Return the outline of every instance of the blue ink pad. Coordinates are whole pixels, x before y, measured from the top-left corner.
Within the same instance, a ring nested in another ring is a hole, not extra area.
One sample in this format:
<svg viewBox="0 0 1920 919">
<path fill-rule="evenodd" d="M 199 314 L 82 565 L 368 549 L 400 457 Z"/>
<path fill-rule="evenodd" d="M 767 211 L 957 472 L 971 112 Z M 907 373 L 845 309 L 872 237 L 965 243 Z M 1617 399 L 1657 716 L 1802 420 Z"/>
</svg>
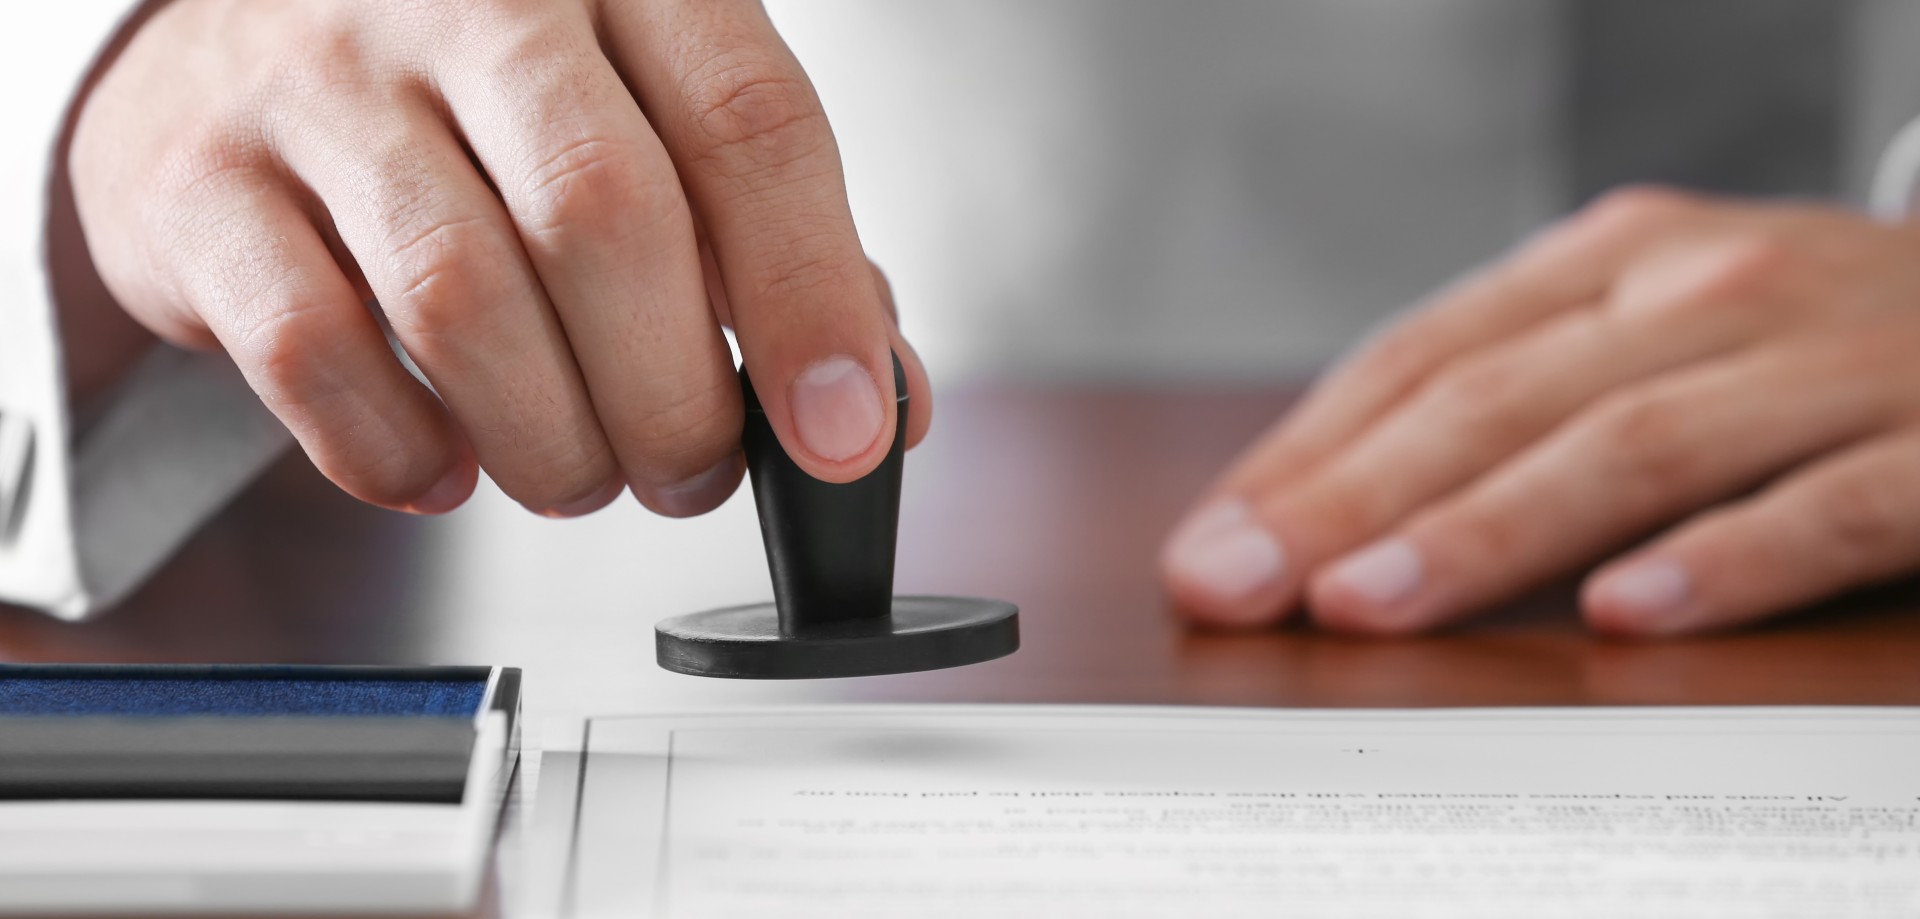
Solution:
<svg viewBox="0 0 1920 919">
<path fill-rule="evenodd" d="M 511 728 L 518 699 L 519 671 L 477 667 L 399 668 L 288 666 L 0 665 L 0 799 L 246 799 L 458 802 L 464 790 L 482 712 L 503 711 Z"/>
<path fill-rule="evenodd" d="M 0 913 L 359 912 L 462 912 L 475 904 L 491 841 L 519 759 L 520 670 L 494 667 L 356 667 L 255 665 L 0 665 L 0 827 Z"/>
<path fill-rule="evenodd" d="M 387 668 L 333 668 L 261 666 L 149 666 L 125 667 L 108 665 L 0 666 L 0 716 L 246 716 L 427 717 L 474 718 L 485 697 L 491 672 L 488 668 L 460 667 L 394 671 Z"/>
</svg>

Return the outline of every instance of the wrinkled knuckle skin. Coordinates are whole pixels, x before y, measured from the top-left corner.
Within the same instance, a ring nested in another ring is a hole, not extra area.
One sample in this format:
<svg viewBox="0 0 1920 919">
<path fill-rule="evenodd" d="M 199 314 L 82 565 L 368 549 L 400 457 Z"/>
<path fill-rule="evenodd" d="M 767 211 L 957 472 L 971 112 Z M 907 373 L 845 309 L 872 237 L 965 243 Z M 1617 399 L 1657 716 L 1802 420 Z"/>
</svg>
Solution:
<svg viewBox="0 0 1920 919">
<path fill-rule="evenodd" d="M 475 337 L 474 320 L 483 314 L 479 308 L 483 295 L 473 260 L 492 248 L 487 243 L 484 221 L 477 217 L 430 221 L 422 228 L 410 228 L 394 242 L 386 260 L 394 302 L 381 304 L 396 331 L 418 357 L 433 362 L 440 345 L 455 337 Z"/>
<path fill-rule="evenodd" d="M 366 35 L 357 18 L 344 15 L 317 15 L 306 25 L 297 41 L 288 41 L 280 51 L 276 82 L 299 97 L 311 99 L 323 98 L 364 88 L 377 78 L 377 69 L 370 64 Z"/>
<path fill-rule="evenodd" d="M 353 175 L 371 188 L 367 193 L 369 209 L 380 214 L 388 228 L 399 228 L 418 221 L 429 214 L 433 204 L 444 195 L 435 193 L 444 187 L 444 181 L 434 174 L 432 151 L 412 125 L 396 125 L 384 130 L 382 138 L 362 143 L 363 152 L 354 154 Z"/>
<path fill-rule="evenodd" d="M 303 447 L 327 477 L 358 498 L 377 505 L 400 507 L 418 498 L 437 481 L 439 470 L 400 444 L 388 442 L 393 432 L 369 421 L 341 424 L 340 413 L 327 405 L 342 396 L 354 381 L 340 379 L 332 364 L 330 349 L 325 346 L 334 331 L 328 309 L 318 304 L 293 306 L 262 316 L 232 347 L 253 386 L 266 404 L 300 433 Z"/>
<path fill-rule="evenodd" d="M 227 346 L 262 400 L 278 411 L 301 410 L 323 402 L 338 394 L 343 386 L 331 368 L 331 345 L 337 331 L 329 305 L 313 301 L 298 301 L 248 309 L 237 338 Z"/>
<path fill-rule="evenodd" d="M 182 129 L 155 157 L 145 173 L 145 181 L 152 190 L 152 199 L 159 204 L 156 215 L 178 222 L 184 215 L 202 212 L 211 200 L 257 178 L 261 159 L 253 145 L 243 140 L 244 131 L 228 119 L 211 117 Z"/>
<path fill-rule="evenodd" d="M 365 174 L 372 188 L 370 210 L 378 216 L 381 234 L 379 261 L 366 266 L 376 289 L 381 292 L 381 307 L 411 347 L 450 332 L 470 320 L 482 291 L 477 273 L 499 250 L 485 218 L 450 209 L 444 196 L 438 192 L 434 177 L 426 172 L 417 142 L 401 137 L 386 144 L 368 158 Z"/>
<path fill-rule="evenodd" d="M 175 126 L 159 144 L 153 155 L 134 168 L 133 177 L 139 182 L 142 225 L 150 236 L 171 242 L 215 229 L 207 219 L 214 206 L 229 198 L 241 196 L 258 187 L 280 182 L 255 112 L 243 104 L 234 104 Z"/>
<path fill-rule="evenodd" d="M 580 240 L 618 241 L 636 218 L 664 219 L 686 213 L 686 204 L 674 183 L 666 178 L 646 176 L 640 156 L 626 144 L 595 136 L 573 140 L 546 154 L 528 170 L 520 196 L 525 230 L 537 241 L 558 245 Z"/>
<path fill-rule="evenodd" d="M 1844 553 L 1880 553 L 1892 546 L 1913 543 L 1916 518 L 1920 518 L 1920 509 L 1902 505 L 1884 484 L 1866 477 L 1856 477 L 1829 487 L 1819 496 L 1820 522 L 1826 533 Z"/>
<path fill-rule="evenodd" d="M 813 152 L 827 135 L 824 112 L 810 86 L 799 76 L 774 65 L 748 59 L 720 59 L 708 68 L 708 72 L 693 80 L 685 102 L 688 122 L 696 133 L 699 147 L 709 156 L 740 157 L 766 168 L 777 168 Z"/>
<path fill-rule="evenodd" d="M 212 140 L 188 142 L 163 154 L 143 171 L 146 192 L 128 203 L 131 212 L 105 227 L 89 227 L 89 246 L 116 251 L 127 257 L 97 263 L 107 281 L 131 282 L 135 290 L 144 285 L 158 298 L 151 318 L 163 319 L 169 325 L 169 340 L 194 342 L 203 348 L 214 344 L 195 315 L 198 307 L 213 306 L 192 295 L 208 286 L 204 257 L 222 246 L 220 230 L 224 197 L 258 180 L 252 157 L 234 145 Z"/>
<path fill-rule="evenodd" d="M 581 72 L 574 66 L 580 43 L 578 35 L 567 25 L 536 8 L 548 7 L 549 0 L 441 0 L 442 4 L 450 8 L 442 22 L 457 31 L 477 28 L 487 36 L 467 53 L 475 73 L 491 86 L 532 88 L 532 100 L 542 114 L 572 110 L 583 88 Z"/>
<path fill-rule="evenodd" d="M 265 401 L 277 407 L 296 406 L 308 403 L 315 395 L 308 389 L 320 370 L 316 351 L 301 339 L 300 311 L 265 318 L 250 329 L 235 351 L 242 352 L 252 368 L 256 388 Z"/>
<path fill-rule="evenodd" d="M 864 269 L 862 257 L 855 246 L 842 245 L 840 240 L 830 233 L 814 236 L 788 237 L 787 250 L 758 268 L 754 293 L 761 302 L 776 302 L 801 298 L 820 291 L 858 290 Z"/>
<path fill-rule="evenodd" d="M 737 389 L 729 386 L 714 391 L 688 392 L 648 408 L 627 436 L 620 449 L 627 471 L 637 480 L 659 486 L 673 486 L 706 472 L 739 448 L 744 413 Z"/>
<path fill-rule="evenodd" d="M 555 437 L 539 445 L 523 444 L 519 455 L 506 468 L 497 463 L 489 464 L 488 469 L 505 493 L 522 505 L 537 511 L 552 510 L 590 497 L 616 478 L 617 468 L 608 451 L 595 437 Z"/>
<path fill-rule="evenodd" d="M 618 99 L 608 98 L 607 89 L 593 78 L 593 67 L 581 65 L 574 38 L 542 24 L 523 28 L 491 55 L 489 83 L 508 88 L 527 110 L 539 113 L 548 121 L 532 141 L 512 156 L 502 191 L 528 244 L 561 248 L 572 244 L 631 245 L 634 228 L 642 223 L 671 220 L 690 224 L 690 212 L 671 167 L 651 168 L 659 154 L 598 113 L 607 105 L 633 104 L 623 92 Z"/>
</svg>

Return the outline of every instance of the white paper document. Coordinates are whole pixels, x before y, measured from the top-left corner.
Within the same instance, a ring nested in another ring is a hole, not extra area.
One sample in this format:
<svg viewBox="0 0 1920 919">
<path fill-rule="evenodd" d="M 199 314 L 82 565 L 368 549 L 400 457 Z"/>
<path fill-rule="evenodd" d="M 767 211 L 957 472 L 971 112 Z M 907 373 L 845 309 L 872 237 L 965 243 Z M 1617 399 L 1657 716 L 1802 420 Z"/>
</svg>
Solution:
<svg viewBox="0 0 1920 919">
<path fill-rule="evenodd" d="M 569 823 L 551 888 L 553 911 L 574 917 L 1200 917 L 1920 916 L 1920 709 L 1630 709 L 1347 711 L 1134 708 L 866 707 L 592 719 L 584 758 L 548 755 L 535 819 Z"/>
</svg>

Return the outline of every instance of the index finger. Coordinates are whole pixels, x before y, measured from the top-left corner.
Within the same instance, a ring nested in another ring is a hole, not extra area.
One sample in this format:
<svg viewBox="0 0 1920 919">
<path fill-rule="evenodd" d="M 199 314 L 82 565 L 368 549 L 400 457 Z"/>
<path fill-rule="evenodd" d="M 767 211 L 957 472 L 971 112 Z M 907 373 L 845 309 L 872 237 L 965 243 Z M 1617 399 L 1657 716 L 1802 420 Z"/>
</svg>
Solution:
<svg viewBox="0 0 1920 919">
<path fill-rule="evenodd" d="M 758 4 L 744 0 L 712 0 L 696 3 L 631 3 L 610 6 L 604 27 L 612 54 L 673 159 L 691 203 L 708 233 L 745 363 L 760 386 L 757 392 L 783 445 L 801 467 L 824 481 L 847 482 L 869 472 L 882 460 L 894 436 L 891 320 L 853 225 L 836 144 L 809 80 Z"/>
</svg>

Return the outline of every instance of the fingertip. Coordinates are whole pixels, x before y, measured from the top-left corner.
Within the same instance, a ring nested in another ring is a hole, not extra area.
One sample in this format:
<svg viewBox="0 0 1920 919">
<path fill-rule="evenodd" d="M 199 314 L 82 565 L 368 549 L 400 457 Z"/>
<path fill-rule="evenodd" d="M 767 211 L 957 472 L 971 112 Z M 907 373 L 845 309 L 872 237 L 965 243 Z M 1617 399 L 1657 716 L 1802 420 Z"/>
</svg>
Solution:
<svg viewBox="0 0 1920 919">
<path fill-rule="evenodd" d="M 906 445 L 910 450 L 923 442 L 930 431 L 933 411 L 933 396 L 930 376 L 916 350 L 901 336 L 896 333 L 894 343 L 895 352 L 899 355 L 906 379 L 909 396 L 907 417 L 903 420 L 907 426 Z"/>
<path fill-rule="evenodd" d="M 1203 507 L 1178 527 L 1163 548 L 1159 561 L 1162 579 L 1177 614 L 1195 624 L 1224 629 L 1247 629 L 1269 626 L 1283 619 L 1291 606 L 1285 602 L 1287 555 L 1280 541 L 1256 522 L 1244 500 L 1226 499 Z"/>
<path fill-rule="evenodd" d="M 1651 637 L 1681 634 L 1699 629 L 1700 612 L 1696 603 L 1697 590 L 1692 573 L 1678 560 L 1657 556 L 1630 559 L 1607 567 L 1591 576 L 1582 586 L 1580 602 L 1583 616 L 1592 628 L 1603 633 L 1622 636 Z"/>
<path fill-rule="evenodd" d="M 682 482 L 665 486 L 656 486 L 635 482 L 631 484 L 635 499 L 654 513 L 673 518 L 687 518 L 707 513 L 719 507 L 737 490 L 745 472 L 744 456 L 737 451 L 708 470 Z"/>
<path fill-rule="evenodd" d="M 888 397 L 892 375 L 883 385 L 862 361 L 840 353 L 814 362 L 795 376 L 787 388 L 785 401 L 794 442 L 788 445 L 801 448 L 793 458 L 811 474 L 824 481 L 839 483 L 851 482 L 871 472 L 884 459 L 891 446 L 896 420 L 895 400 Z"/>
<path fill-rule="evenodd" d="M 1609 569 L 1603 569 L 1586 578 L 1580 587 L 1578 600 L 1579 614 L 1590 630 L 1598 634 L 1626 638 L 1640 635 L 1639 629 L 1632 616 L 1614 602 L 1610 591 L 1601 589 L 1600 585 Z"/>
<path fill-rule="evenodd" d="M 579 499 L 565 502 L 549 508 L 535 510 L 538 515 L 554 519 L 569 519 L 588 515 L 604 508 L 616 500 L 625 489 L 625 483 L 616 477 L 608 481 L 591 493 Z"/>
<path fill-rule="evenodd" d="M 1390 620 L 1382 619 L 1371 605 L 1346 586 L 1321 575 L 1310 580 L 1305 591 L 1305 605 L 1314 624 L 1326 630 L 1346 634 L 1379 637 L 1392 637 L 1414 631 L 1404 623 L 1397 626 Z"/>
<path fill-rule="evenodd" d="M 887 313 L 897 326 L 899 319 L 897 305 L 890 280 L 885 271 L 876 264 L 869 260 L 868 264 L 874 279 L 876 292 Z"/>
<path fill-rule="evenodd" d="M 463 457 L 454 462 L 450 468 L 432 485 L 418 497 L 399 508 L 406 512 L 418 515 L 439 515 L 453 511 L 465 503 L 472 495 L 477 485 L 478 477 L 478 465 L 471 458 Z"/>
<path fill-rule="evenodd" d="M 1338 586 L 1331 586 L 1322 580 L 1316 580 L 1307 587 L 1305 604 L 1315 625 L 1332 632 L 1375 638 L 1398 638 L 1418 635 L 1430 630 L 1432 626 L 1420 620 L 1382 615 L 1374 608 Z"/>
<path fill-rule="evenodd" d="M 1429 629 L 1435 616 L 1425 556 L 1409 539 L 1396 537 L 1382 540 L 1339 559 L 1318 574 L 1308 583 L 1308 604 L 1317 623 L 1338 631 L 1384 637 L 1411 635 Z"/>
<path fill-rule="evenodd" d="M 1196 629 L 1215 632 L 1253 632 L 1284 624 L 1290 617 L 1291 609 L 1286 607 L 1259 610 L 1250 615 L 1210 605 L 1210 601 L 1184 598 L 1176 591 L 1170 588 L 1168 597 L 1171 610 L 1179 620 Z"/>
<path fill-rule="evenodd" d="M 1159 563 L 1161 580 L 1170 610 L 1175 617 L 1189 625 L 1202 629 L 1222 631 L 1252 631 L 1276 625 L 1289 617 L 1291 607 L 1254 598 L 1223 595 L 1211 585 L 1195 575 L 1188 564 L 1174 559 L 1171 551 L 1163 551 Z"/>
<path fill-rule="evenodd" d="M 909 394 L 906 445 L 910 449 L 918 446 L 925 438 L 930 430 L 933 407 L 930 375 L 917 351 L 900 330 L 900 319 L 891 284 L 885 272 L 876 263 L 868 262 L 874 278 L 876 292 L 892 326 L 891 345 L 902 366 Z"/>
</svg>

